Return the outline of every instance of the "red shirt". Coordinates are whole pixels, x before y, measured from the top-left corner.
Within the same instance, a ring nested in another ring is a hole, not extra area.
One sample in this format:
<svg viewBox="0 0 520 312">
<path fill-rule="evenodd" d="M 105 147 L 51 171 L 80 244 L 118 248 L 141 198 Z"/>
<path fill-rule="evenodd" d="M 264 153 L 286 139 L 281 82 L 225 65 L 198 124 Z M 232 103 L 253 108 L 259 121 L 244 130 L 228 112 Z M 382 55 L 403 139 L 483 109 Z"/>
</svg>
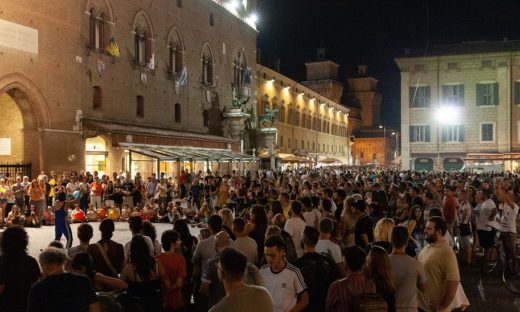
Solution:
<svg viewBox="0 0 520 312">
<path fill-rule="evenodd" d="M 450 224 L 454 222 L 455 220 L 457 209 L 457 203 L 455 197 L 452 195 L 448 195 L 450 196 L 446 196 L 443 206 L 443 212 L 446 223 Z"/>
<path fill-rule="evenodd" d="M 183 279 L 187 276 L 185 260 L 183 256 L 176 254 L 167 252 L 159 254 L 156 258 L 162 263 L 164 267 L 171 284 L 174 285 L 179 277 Z M 163 298 L 163 302 L 167 308 L 176 309 L 181 308 L 185 306 L 184 299 L 182 293 L 182 287 L 164 293 Z"/>
<path fill-rule="evenodd" d="M 94 193 L 94 196 L 101 196 L 103 191 L 102 186 L 102 184 L 98 182 L 93 182 L 90 184 L 90 188 L 93 193 Z"/>
</svg>

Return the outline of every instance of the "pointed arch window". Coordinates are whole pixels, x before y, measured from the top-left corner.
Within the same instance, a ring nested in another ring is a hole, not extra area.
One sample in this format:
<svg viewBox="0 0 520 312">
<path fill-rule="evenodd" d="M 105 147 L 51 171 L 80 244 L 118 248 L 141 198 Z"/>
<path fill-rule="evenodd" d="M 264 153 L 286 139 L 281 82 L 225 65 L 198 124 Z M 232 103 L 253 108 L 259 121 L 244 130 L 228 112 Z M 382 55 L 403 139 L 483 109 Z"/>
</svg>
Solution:
<svg viewBox="0 0 520 312">
<path fill-rule="evenodd" d="M 136 31 L 135 38 L 135 59 L 138 64 L 145 65 L 149 63 L 151 58 L 151 39 L 149 33 L 145 30 L 136 27 L 135 33 Z"/>
<path fill-rule="evenodd" d="M 181 37 L 179 33 L 174 29 L 169 37 L 168 42 L 169 42 L 168 46 L 168 50 L 169 60 L 168 69 L 169 73 L 178 75 L 182 72 L 184 64 L 183 63 L 183 58 L 184 50 Z"/>
<path fill-rule="evenodd" d="M 201 63 L 202 61 L 202 80 L 203 84 L 208 85 L 213 85 L 214 80 L 213 73 L 214 61 L 212 53 L 208 45 L 205 45 L 202 52 Z"/>
<path fill-rule="evenodd" d="M 92 50 L 103 51 L 106 45 L 105 38 L 105 32 L 106 14 L 103 12 L 99 13 L 95 8 L 91 8 L 90 12 L 89 25 L 89 46 Z"/>
</svg>

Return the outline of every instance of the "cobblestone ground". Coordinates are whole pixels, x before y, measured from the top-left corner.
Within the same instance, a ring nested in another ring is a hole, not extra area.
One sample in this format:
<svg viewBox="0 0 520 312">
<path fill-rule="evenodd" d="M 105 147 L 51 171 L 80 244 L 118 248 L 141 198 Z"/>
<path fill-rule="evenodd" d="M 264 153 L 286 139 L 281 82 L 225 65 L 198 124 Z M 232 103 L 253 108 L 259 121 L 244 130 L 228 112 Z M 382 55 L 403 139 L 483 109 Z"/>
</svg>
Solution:
<svg viewBox="0 0 520 312">
<path fill-rule="evenodd" d="M 478 266 L 461 267 L 462 284 L 471 305 L 466 311 L 471 312 L 485 312 L 490 311 L 503 312 L 520 312 L 520 296 L 514 294 L 508 291 L 502 283 L 499 269 L 488 275 L 482 275 Z M 29 252 L 33 257 L 37 257 L 41 249 L 45 248 L 54 237 L 54 226 L 49 226 L 37 229 L 31 228 L 26 229 L 30 237 Z M 113 239 L 123 244 L 130 240 L 131 236 L 127 222 L 117 222 Z M 159 238 L 164 231 L 173 227 L 169 224 L 155 224 Z M 92 243 L 100 239 L 100 233 L 98 229 L 99 222 L 91 222 L 94 229 L 94 235 Z M 79 244 L 76 234 L 77 224 L 71 225 L 74 236 L 74 246 Z M 193 235 L 197 236 L 199 232 L 198 228 L 190 226 L 190 229 Z M 62 236 L 62 242 L 65 243 L 65 239 Z"/>
</svg>

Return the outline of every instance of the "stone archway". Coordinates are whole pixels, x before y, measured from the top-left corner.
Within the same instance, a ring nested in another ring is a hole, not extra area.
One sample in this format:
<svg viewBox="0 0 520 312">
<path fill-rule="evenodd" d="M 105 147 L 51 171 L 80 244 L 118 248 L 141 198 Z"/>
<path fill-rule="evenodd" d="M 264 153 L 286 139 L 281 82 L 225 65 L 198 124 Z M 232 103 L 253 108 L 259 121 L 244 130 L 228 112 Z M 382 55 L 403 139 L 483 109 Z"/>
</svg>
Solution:
<svg viewBox="0 0 520 312">
<path fill-rule="evenodd" d="M 0 78 L 0 99 L 10 115 L 11 128 L 1 134 L 3 139 L 10 139 L 11 149 L 10 155 L 0 155 L 0 163 L 10 162 L 27 163 L 31 163 L 33 175 L 44 167 L 41 142 L 41 129 L 46 129 L 50 127 L 50 118 L 48 109 L 45 101 L 41 93 L 34 83 L 22 74 L 14 73 Z"/>
</svg>

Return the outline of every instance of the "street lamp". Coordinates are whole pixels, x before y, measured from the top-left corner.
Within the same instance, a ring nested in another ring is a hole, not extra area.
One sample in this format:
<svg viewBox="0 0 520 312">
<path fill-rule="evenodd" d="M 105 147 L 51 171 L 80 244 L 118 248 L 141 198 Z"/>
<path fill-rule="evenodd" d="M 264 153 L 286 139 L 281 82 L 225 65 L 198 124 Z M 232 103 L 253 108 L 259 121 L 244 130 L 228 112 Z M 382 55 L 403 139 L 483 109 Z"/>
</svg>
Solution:
<svg viewBox="0 0 520 312">
<path fill-rule="evenodd" d="M 394 158 L 395 160 L 398 156 L 398 136 L 396 132 L 392 132 L 391 135 L 395 137 L 395 147 Z"/>
<path fill-rule="evenodd" d="M 455 125 L 459 122 L 460 118 L 460 107 L 440 105 L 435 113 L 435 118 L 437 122 L 438 129 L 437 134 L 437 159 L 438 169 L 442 169 L 440 150 L 440 145 L 442 133 L 441 127 L 449 125 Z"/>
<path fill-rule="evenodd" d="M 387 161 L 386 152 L 386 126 L 382 125 L 379 125 L 379 129 L 383 129 L 383 152 L 384 162 L 384 166 L 386 166 L 386 159 Z"/>
</svg>

